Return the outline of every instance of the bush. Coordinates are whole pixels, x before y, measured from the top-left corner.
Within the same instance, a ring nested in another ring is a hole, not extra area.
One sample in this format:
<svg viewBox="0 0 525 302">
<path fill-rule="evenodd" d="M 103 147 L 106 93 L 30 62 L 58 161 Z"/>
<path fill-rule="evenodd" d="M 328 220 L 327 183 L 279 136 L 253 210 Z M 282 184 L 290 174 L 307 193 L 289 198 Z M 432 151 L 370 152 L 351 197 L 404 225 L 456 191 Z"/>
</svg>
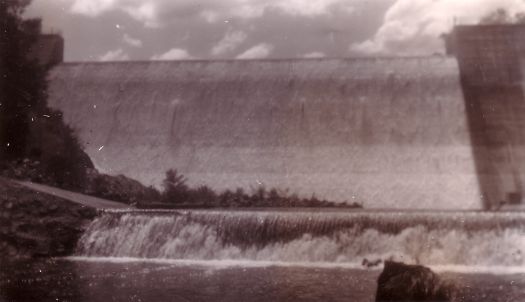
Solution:
<svg viewBox="0 0 525 302">
<path fill-rule="evenodd" d="M 32 161 L 38 161 L 40 164 L 39 168 L 42 174 L 46 175 L 45 183 L 80 192 L 88 186 L 87 174 L 89 169 L 94 169 L 94 166 L 89 157 L 83 150 L 82 146 L 76 137 L 73 130 L 63 122 L 62 115 L 60 112 L 52 110 L 46 110 L 42 116 L 35 116 L 30 126 L 30 131 L 27 146 L 27 151 L 25 156 Z"/>
</svg>

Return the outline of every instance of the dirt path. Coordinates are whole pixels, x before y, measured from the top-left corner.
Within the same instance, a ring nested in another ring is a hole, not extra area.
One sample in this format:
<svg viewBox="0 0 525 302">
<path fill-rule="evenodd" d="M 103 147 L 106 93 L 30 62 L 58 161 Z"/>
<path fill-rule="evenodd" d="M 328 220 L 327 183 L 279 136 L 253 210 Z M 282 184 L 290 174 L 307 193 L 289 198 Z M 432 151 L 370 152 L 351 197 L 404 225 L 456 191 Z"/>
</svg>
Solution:
<svg viewBox="0 0 525 302">
<path fill-rule="evenodd" d="M 134 208 L 131 206 L 126 204 L 99 198 L 82 194 L 61 189 L 54 187 L 38 184 L 32 182 L 24 181 L 13 181 L 35 191 L 48 194 L 74 202 L 83 205 L 100 209 L 125 209 Z"/>
</svg>

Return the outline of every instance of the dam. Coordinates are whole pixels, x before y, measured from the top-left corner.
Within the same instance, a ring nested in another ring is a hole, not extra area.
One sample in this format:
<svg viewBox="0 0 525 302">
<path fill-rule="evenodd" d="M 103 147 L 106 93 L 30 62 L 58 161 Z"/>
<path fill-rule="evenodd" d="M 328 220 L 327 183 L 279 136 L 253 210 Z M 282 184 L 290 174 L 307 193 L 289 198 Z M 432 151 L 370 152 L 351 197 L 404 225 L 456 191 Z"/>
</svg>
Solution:
<svg viewBox="0 0 525 302">
<path fill-rule="evenodd" d="M 520 39 L 523 26 L 459 27 L 447 38 L 450 56 L 390 58 L 145 62 L 60 63 L 49 74 L 49 104 L 63 112 L 65 120 L 75 129 L 98 169 L 111 174 L 121 173 L 158 186 L 166 169 L 175 168 L 189 178 L 191 185 L 206 184 L 217 189 L 252 188 L 263 185 L 340 201 L 362 202 L 367 209 L 329 208 L 279 208 L 137 209 L 106 207 L 87 223 L 71 254 L 64 257 L 36 258 L 4 263 L 0 272 L 0 300 L 14 301 L 284 301 L 372 301 L 378 287 L 379 274 L 388 260 L 427 266 L 456 287 L 458 301 L 525 301 L 525 212 L 499 206 L 503 203 L 519 205 L 522 201 L 525 116 Z M 57 209 L 50 202 L 49 211 L 41 212 L 43 205 L 34 206 L 42 218 Z M 55 227 L 58 221 L 35 219 L 35 223 Z M 407 286 L 417 288 L 418 280 L 412 278 Z M 18 225 L 16 230 L 31 231 L 30 227 Z"/>
<path fill-rule="evenodd" d="M 469 268 L 497 272 L 511 272 L 525 269 L 523 232 L 525 218 L 522 212 L 493 213 L 489 212 L 408 211 L 294 210 L 268 210 L 229 210 L 140 211 L 118 210 L 106 211 L 92 222 L 79 241 L 75 255 L 79 260 L 122 259 L 141 261 L 161 261 L 228 262 L 245 265 L 324 266 L 361 268 L 361 260 L 392 259 L 409 263 L 422 263 L 448 270 Z"/>
<path fill-rule="evenodd" d="M 524 112 L 519 47 L 509 42 L 521 32 L 519 26 L 456 27 L 454 38 L 456 57 L 440 56 L 400 58 L 314 59 L 217 61 L 174 61 L 61 63 L 51 70 L 49 80 L 49 104 L 63 112 L 65 120 L 76 130 L 97 168 L 109 174 L 124 174 L 149 185 L 159 185 L 167 169 L 173 168 L 185 175 L 192 186 L 204 184 L 219 190 L 240 188 L 251 189 L 264 185 L 307 196 L 312 195 L 336 201 L 361 202 L 366 208 L 489 209 L 501 203 L 520 203 L 525 167 L 518 163 L 523 161 Z M 497 70 L 501 70 L 507 77 L 497 76 Z"/>
</svg>

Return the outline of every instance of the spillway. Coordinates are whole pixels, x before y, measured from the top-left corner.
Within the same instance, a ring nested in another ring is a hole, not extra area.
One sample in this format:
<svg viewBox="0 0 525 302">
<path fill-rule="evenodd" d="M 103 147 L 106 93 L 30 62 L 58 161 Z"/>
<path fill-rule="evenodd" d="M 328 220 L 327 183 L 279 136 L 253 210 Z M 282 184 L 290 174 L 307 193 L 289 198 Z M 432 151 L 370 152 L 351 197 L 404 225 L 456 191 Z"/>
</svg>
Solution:
<svg viewBox="0 0 525 302">
<path fill-rule="evenodd" d="M 429 208 L 481 208 L 480 193 L 469 135 L 458 67 L 455 59 L 437 56 L 422 58 L 394 58 L 225 61 L 70 63 L 57 65 L 50 74 L 49 104 L 63 111 L 65 120 L 75 128 L 96 166 L 107 173 L 128 175 L 145 183 L 158 185 L 168 168 L 175 168 L 186 176 L 193 185 L 206 184 L 216 189 L 252 188 L 262 185 L 290 190 L 303 196 L 312 195 L 337 201 L 361 202 L 366 207 Z"/>
<path fill-rule="evenodd" d="M 456 212 L 433 212 L 307 211 L 303 210 L 283 211 L 231 211 L 189 210 L 185 211 L 145 212 L 106 212 L 92 222 L 78 244 L 76 256 L 91 259 L 103 258 L 171 261 L 240 261 L 254 265 L 261 263 L 325 265 L 360 265 L 363 260 L 392 259 L 409 263 L 422 263 L 426 265 L 448 267 L 473 267 L 511 270 L 525 267 L 525 217 L 524 213 Z"/>
</svg>

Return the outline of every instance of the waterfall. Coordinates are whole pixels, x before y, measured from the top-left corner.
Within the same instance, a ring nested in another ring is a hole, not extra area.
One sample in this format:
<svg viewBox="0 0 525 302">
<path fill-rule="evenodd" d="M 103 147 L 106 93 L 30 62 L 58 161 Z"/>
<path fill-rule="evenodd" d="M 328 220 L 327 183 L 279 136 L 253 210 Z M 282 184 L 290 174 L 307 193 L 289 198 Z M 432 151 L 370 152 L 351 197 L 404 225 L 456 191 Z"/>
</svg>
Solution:
<svg viewBox="0 0 525 302">
<path fill-rule="evenodd" d="M 364 260 L 390 259 L 412 263 L 423 263 L 428 265 L 485 266 L 513 267 L 525 265 L 525 213 L 507 212 L 412 212 L 328 211 L 238 211 L 216 210 L 188 210 L 184 211 L 141 211 L 105 212 L 93 221 L 78 243 L 76 255 L 83 257 L 104 257 L 206 261 L 221 260 L 255 261 L 289 263 L 301 262 L 342 264 L 359 263 Z"/>
</svg>

